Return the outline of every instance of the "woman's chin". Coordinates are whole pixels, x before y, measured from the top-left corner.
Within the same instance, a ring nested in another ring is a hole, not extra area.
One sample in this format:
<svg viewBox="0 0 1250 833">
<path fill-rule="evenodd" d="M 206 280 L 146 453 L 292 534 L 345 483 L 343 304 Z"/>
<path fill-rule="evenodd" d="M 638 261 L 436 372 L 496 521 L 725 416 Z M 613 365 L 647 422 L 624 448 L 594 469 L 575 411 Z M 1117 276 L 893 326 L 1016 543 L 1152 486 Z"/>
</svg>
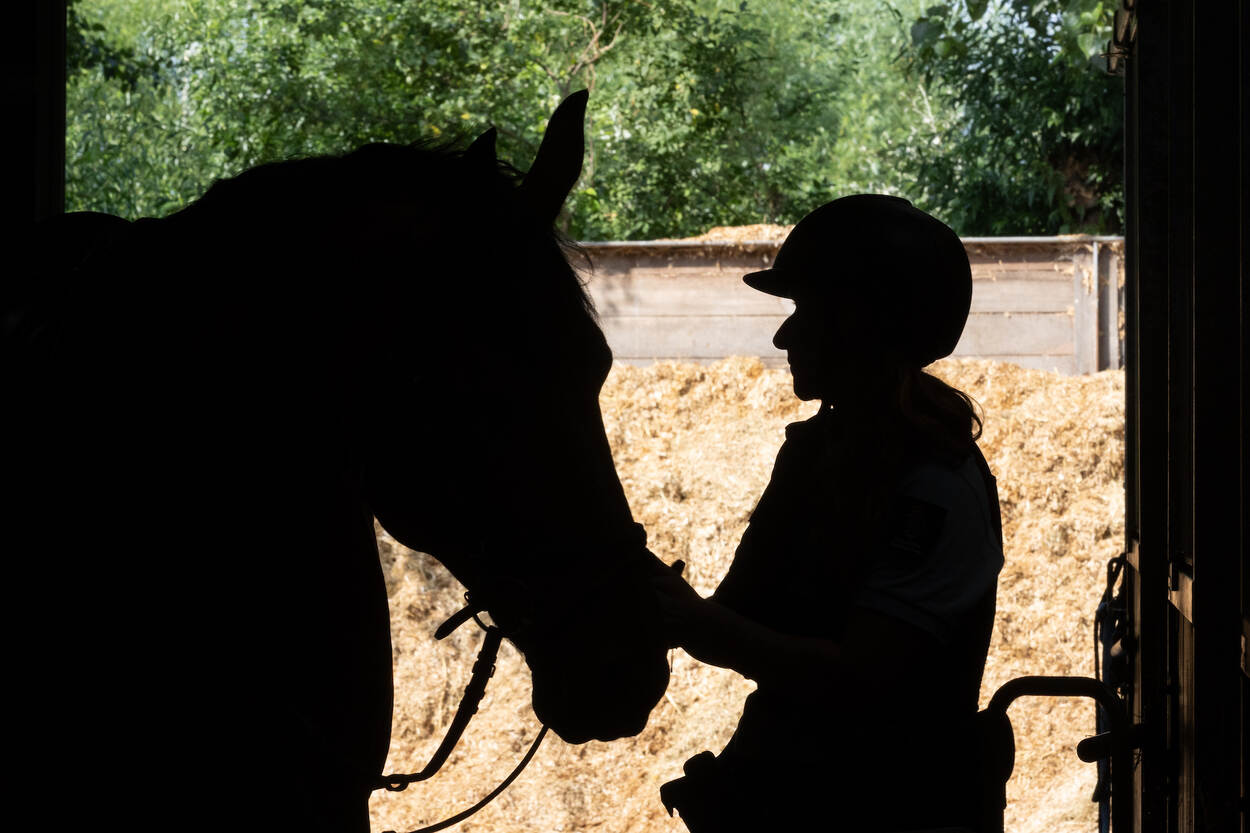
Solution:
<svg viewBox="0 0 1250 833">
<path fill-rule="evenodd" d="M 793 389 L 797 398 L 804 401 L 809 401 L 820 398 L 819 393 L 810 385 L 796 376 L 793 378 Z"/>
</svg>

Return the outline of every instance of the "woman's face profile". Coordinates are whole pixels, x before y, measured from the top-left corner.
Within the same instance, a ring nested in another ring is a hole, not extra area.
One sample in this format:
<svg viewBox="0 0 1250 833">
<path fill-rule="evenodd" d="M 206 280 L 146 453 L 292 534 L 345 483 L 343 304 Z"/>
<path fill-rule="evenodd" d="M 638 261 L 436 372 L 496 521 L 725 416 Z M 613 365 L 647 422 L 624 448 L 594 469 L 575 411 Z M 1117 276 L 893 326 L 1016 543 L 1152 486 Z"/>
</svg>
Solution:
<svg viewBox="0 0 1250 833">
<path fill-rule="evenodd" d="M 820 399 L 827 406 L 850 406 L 872 404 L 881 392 L 881 383 L 893 377 L 897 364 L 892 355 L 876 341 L 875 324 L 866 310 L 858 309 L 849 301 L 840 303 L 830 300 L 796 300 L 795 310 L 779 327 L 773 338 L 774 347 L 786 351 L 796 396 L 804 401 Z"/>
<path fill-rule="evenodd" d="M 837 397 L 837 391 L 844 382 L 842 368 L 846 351 L 837 332 L 833 314 L 814 301 L 796 301 L 795 311 L 785 320 L 774 335 L 773 343 L 778 349 L 785 350 L 792 374 L 795 394 L 802 400 L 822 399 L 826 404 L 833 404 Z"/>
</svg>

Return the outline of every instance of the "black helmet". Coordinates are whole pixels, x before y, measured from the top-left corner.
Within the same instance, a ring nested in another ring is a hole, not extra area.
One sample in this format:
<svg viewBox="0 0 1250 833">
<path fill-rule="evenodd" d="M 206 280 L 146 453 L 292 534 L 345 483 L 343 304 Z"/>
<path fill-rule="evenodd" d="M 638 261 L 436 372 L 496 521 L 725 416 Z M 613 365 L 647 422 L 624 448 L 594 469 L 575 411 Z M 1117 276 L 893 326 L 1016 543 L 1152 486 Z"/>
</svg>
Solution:
<svg viewBox="0 0 1250 833">
<path fill-rule="evenodd" d="M 969 313 L 972 289 L 970 265 L 963 244 L 952 229 L 900 197 L 860 193 L 829 202 L 806 215 L 789 234 L 770 269 L 746 275 L 743 280 L 754 289 L 800 302 L 828 304 L 849 309 L 856 319 L 876 327 L 882 343 L 893 348 L 905 362 L 920 367 L 952 353 L 961 335 Z"/>
</svg>

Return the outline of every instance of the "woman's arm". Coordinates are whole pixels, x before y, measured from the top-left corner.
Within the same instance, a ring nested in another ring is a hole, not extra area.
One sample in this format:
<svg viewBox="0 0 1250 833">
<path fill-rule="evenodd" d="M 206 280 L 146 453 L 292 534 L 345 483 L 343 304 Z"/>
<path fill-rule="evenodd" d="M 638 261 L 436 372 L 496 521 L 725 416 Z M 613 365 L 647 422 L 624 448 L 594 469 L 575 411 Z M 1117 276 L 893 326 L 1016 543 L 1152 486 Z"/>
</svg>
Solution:
<svg viewBox="0 0 1250 833">
<path fill-rule="evenodd" d="M 904 621 L 862 607 L 852 608 L 842 642 L 787 634 L 759 624 L 710 599 L 703 599 L 676 573 L 655 578 L 670 644 L 685 650 L 699 661 L 733 670 L 769 689 L 822 700 L 851 688 L 859 698 L 884 692 L 935 669 L 943 647 L 936 637 Z"/>
</svg>

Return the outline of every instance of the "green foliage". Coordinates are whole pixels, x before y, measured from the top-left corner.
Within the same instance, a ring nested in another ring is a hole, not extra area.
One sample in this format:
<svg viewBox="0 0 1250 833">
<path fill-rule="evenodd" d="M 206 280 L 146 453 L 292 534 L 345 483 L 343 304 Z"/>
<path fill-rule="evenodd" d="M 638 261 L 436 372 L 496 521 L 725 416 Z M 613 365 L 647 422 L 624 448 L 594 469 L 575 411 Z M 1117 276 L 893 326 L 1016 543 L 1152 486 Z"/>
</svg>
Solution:
<svg viewBox="0 0 1250 833">
<path fill-rule="evenodd" d="M 124 47 L 105 42 L 99 19 L 125 17 L 123 0 L 100 0 L 80 3 L 96 14 L 71 18 L 72 29 L 117 63 L 140 55 L 161 71 L 119 81 L 107 60 L 70 58 L 68 191 L 70 207 L 104 210 L 128 215 L 164 213 L 198 196 L 212 181 L 268 160 L 344 151 L 367 141 L 455 140 L 493 124 L 500 128 L 502 156 L 523 162 L 533 157 L 549 112 L 568 91 L 595 84 L 595 63 L 614 46 L 613 39 L 640 25 L 648 6 L 639 2 L 598 3 L 583 17 L 581 4 L 567 0 L 540 8 L 531 3 L 480 4 L 466 0 L 309 0 L 213 0 L 165 2 Z"/>
<path fill-rule="evenodd" d="M 95 209 L 130 217 L 167 214 L 202 193 L 222 164 L 203 125 L 197 120 L 179 82 L 177 53 L 170 38 L 135 37 L 137 31 L 159 32 L 166 19 L 158 2 L 149 2 L 146 8 L 135 8 L 135 4 L 103 4 L 72 0 L 67 13 L 67 92 L 66 181 L 68 210 Z M 150 22 L 139 21 L 144 12 L 154 16 Z"/>
<path fill-rule="evenodd" d="M 932 6 L 909 24 L 906 57 L 910 71 L 939 102 L 934 117 L 918 124 L 910 146 L 927 150 L 895 155 L 901 169 L 914 176 L 921 201 L 965 234 L 1116 232 L 1122 228 L 1122 94 L 1119 80 L 1107 75 L 1103 50 L 1109 38 L 1114 5 L 1110 0 L 1001 0 L 995 3 L 967 1 Z"/>
<path fill-rule="evenodd" d="M 671 8 L 657 18 L 630 60 L 613 64 L 600 89 L 613 106 L 598 112 L 593 194 L 575 206 L 599 221 L 589 229 L 595 237 L 634 238 L 697 233 L 715 225 L 795 222 L 811 209 L 838 196 L 859 191 L 895 192 L 899 184 L 882 160 L 891 138 L 905 133 L 907 113 L 903 74 L 890 60 L 899 47 L 888 21 L 874 14 L 877 4 L 871 0 L 794 3 L 781 1 L 753 3 L 705 3 L 694 10 Z"/>
<path fill-rule="evenodd" d="M 792 55 L 784 62 L 780 53 L 789 43 L 743 4 L 734 9 L 709 9 L 703 12 L 670 8 L 656 15 L 646 36 L 646 48 L 637 50 L 630 61 L 617 63 L 601 88 L 612 109 L 596 113 L 593 186 L 579 194 L 576 208 L 601 219 L 594 236 L 628 238 L 660 236 L 678 230 L 694 234 L 712 225 L 789 221 L 829 198 L 833 189 L 823 173 L 836 142 L 829 127 L 837 122 L 837 103 L 842 81 L 806 55 Z"/>
<path fill-rule="evenodd" d="M 872 0 L 547 0 L 502 0 L 73 0 L 70 7 L 68 205 L 133 216 L 166 214 L 197 197 L 215 180 L 268 160 L 344 151 L 367 141 L 464 141 L 492 124 L 500 130 L 500 155 L 525 168 L 536 150 L 548 115 L 564 94 L 590 87 L 586 168 L 570 199 L 566 231 L 581 239 L 636 238 L 697 234 L 711 225 L 794 221 L 815 206 L 847 192 L 901 192 L 908 175 L 920 182 L 922 201 L 955 213 L 969 170 L 983 173 L 995 160 L 974 163 L 929 150 L 957 124 L 951 113 L 976 114 L 976 101 L 956 94 L 961 76 L 939 51 L 976 55 L 1002 11 L 977 2 L 931 9 L 908 34 Z M 1002 223 L 1033 226 L 1024 203 Z M 1071 119 L 1058 92 L 1051 102 L 1064 131 Z M 1034 166 L 1017 178 L 1049 176 L 1052 167 Z M 1022 102 L 1018 118 L 1044 110 Z M 956 31 L 960 47 L 938 47 Z"/>
<path fill-rule="evenodd" d="M 110 38 L 106 26 L 98 20 L 83 18 L 77 7 L 81 0 L 68 0 L 66 11 L 67 24 L 66 43 L 67 74 L 72 77 L 81 72 L 97 71 L 106 81 L 115 81 L 124 89 L 133 89 L 142 77 L 150 77 L 156 68 L 145 64 L 132 47 L 115 45 Z"/>
</svg>

